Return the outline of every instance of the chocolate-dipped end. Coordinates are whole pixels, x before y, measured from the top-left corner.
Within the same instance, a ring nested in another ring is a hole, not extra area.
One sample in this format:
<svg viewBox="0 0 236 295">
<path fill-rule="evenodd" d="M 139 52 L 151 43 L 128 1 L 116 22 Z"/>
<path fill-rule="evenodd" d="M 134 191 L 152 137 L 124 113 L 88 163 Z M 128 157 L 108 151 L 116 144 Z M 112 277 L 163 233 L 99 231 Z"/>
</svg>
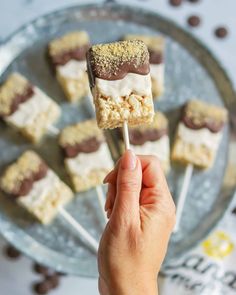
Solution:
<svg viewBox="0 0 236 295">
<path fill-rule="evenodd" d="M 71 60 L 83 61 L 86 60 L 86 54 L 89 48 L 90 48 L 90 44 L 89 43 L 82 46 L 68 50 L 65 51 L 59 54 L 54 55 L 50 55 L 51 62 L 54 69 L 56 69 L 57 66 L 62 66 L 64 65 Z"/>
<path fill-rule="evenodd" d="M 187 113 L 187 105 L 183 107 L 182 113 L 181 120 L 187 128 L 194 130 L 198 130 L 204 128 L 205 128 L 209 129 L 212 133 L 216 133 L 220 132 L 223 128 L 225 124 L 225 122 L 224 120 L 220 121 L 217 121 L 210 117 L 211 116 L 205 117 L 200 120 L 199 119 L 194 117 L 195 116 L 190 117 Z"/>
<path fill-rule="evenodd" d="M 26 196 L 31 190 L 33 186 L 34 182 L 38 181 L 42 179 L 46 176 L 48 169 L 48 167 L 45 162 L 42 161 L 39 166 L 37 171 L 35 172 L 33 172 L 29 175 L 21 180 L 21 181 L 17 187 L 10 192 L 10 195 L 16 198 Z"/>
<path fill-rule="evenodd" d="M 25 102 L 31 98 L 34 94 L 34 90 L 32 85 L 30 84 L 28 84 L 21 93 L 16 93 L 14 97 L 11 98 L 11 103 L 10 110 L 7 114 L 1 113 L 1 109 L 0 112 L 0 117 L 2 117 L 3 118 L 11 115 L 17 111 L 20 105 L 21 104 Z"/>
<path fill-rule="evenodd" d="M 63 146 L 62 147 L 64 153 L 67 158 L 72 158 L 76 157 L 79 153 L 91 153 L 95 152 L 99 149 L 101 145 L 104 141 L 99 139 L 98 138 L 94 136 L 95 137 L 91 137 L 78 143 L 76 143 L 72 145 L 68 144 Z"/>
<path fill-rule="evenodd" d="M 156 51 L 149 49 L 150 61 L 149 59 L 151 65 L 152 64 L 162 64 L 164 61 L 164 57 L 162 52 L 158 51 Z"/>
<path fill-rule="evenodd" d="M 129 128 L 129 133 L 130 143 L 133 145 L 142 145 L 147 142 L 149 141 L 153 142 L 158 140 L 165 135 L 169 134 L 168 133 L 168 129 L 157 129 L 153 128 L 142 130 L 134 128 L 130 129 Z"/>
<path fill-rule="evenodd" d="M 105 80 L 111 81 L 123 79 L 128 73 L 132 73 L 141 75 L 145 75 L 149 74 L 150 70 L 149 59 L 149 55 L 148 50 L 146 46 L 143 42 L 138 40 L 132 41 L 122 41 L 108 44 L 91 46 L 87 53 L 87 66 L 89 75 L 90 85 L 92 88 L 94 85 L 95 78 L 99 78 Z"/>
</svg>

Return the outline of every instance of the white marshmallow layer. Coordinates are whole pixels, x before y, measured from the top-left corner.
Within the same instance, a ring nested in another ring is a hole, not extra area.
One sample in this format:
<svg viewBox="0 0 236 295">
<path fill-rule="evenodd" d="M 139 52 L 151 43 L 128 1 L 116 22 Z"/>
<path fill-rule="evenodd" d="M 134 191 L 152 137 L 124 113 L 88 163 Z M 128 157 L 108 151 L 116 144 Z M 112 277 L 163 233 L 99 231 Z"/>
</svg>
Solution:
<svg viewBox="0 0 236 295">
<path fill-rule="evenodd" d="M 133 73 L 128 73 L 123 79 L 111 81 L 98 78 L 95 79 L 95 92 L 103 95 L 107 97 L 111 97 L 114 101 L 118 103 L 123 101 L 122 97 L 129 96 L 132 94 L 130 93 L 136 94 L 140 96 L 150 96 L 152 95 L 151 86 L 151 78 L 150 73 L 146 75 L 135 74 Z"/>
</svg>

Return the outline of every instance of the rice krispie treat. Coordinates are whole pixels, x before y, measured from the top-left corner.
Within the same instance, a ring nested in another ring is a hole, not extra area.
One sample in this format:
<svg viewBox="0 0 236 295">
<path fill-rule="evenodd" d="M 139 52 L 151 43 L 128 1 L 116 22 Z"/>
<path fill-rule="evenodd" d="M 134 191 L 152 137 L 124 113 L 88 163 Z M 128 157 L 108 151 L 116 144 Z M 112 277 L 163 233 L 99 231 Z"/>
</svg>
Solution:
<svg viewBox="0 0 236 295">
<path fill-rule="evenodd" d="M 141 35 L 129 34 L 124 37 L 125 40 L 140 40 L 144 42 L 148 48 L 150 57 L 150 73 L 152 81 L 152 89 L 153 97 L 157 99 L 159 96 L 163 94 L 164 90 L 164 72 L 165 68 L 164 63 L 164 57 L 165 41 L 163 37 L 157 36 L 151 36 Z"/>
<path fill-rule="evenodd" d="M 170 167 L 170 154 L 168 130 L 168 121 L 164 114 L 160 112 L 155 112 L 153 123 L 144 125 L 137 127 L 133 127 L 129 128 L 129 133 L 131 149 L 137 154 L 142 155 L 154 155 L 158 157 L 161 163 L 163 170 L 167 173 Z"/>
<path fill-rule="evenodd" d="M 93 95 L 96 111 L 97 122 L 100 128 L 110 128 L 121 127 L 125 121 L 131 126 L 147 123 L 151 123 L 154 115 L 149 62 L 149 55 L 147 47 L 142 41 L 135 40 L 123 41 L 107 44 L 96 45 L 91 47 L 87 54 L 88 71 L 91 90 Z"/>
<path fill-rule="evenodd" d="M 71 189 L 63 182 L 59 178 L 36 153 L 32 151 L 27 151 L 21 155 L 17 161 L 9 166 L 0 179 L 0 187 L 3 192 L 15 198 L 16 202 L 23 207 L 43 224 L 49 224 L 58 212 L 59 207 L 63 206 L 71 200 L 73 196 Z"/>
<path fill-rule="evenodd" d="M 39 141 L 48 130 L 58 119 L 61 113 L 60 108 L 54 101 L 38 88 L 30 83 L 28 80 L 18 73 L 14 73 L 8 77 L 4 84 L 0 88 L 0 117 L 8 124 L 20 131 L 25 136 L 34 143 Z"/>
<path fill-rule="evenodd" d="M 175 141 L 172 152 L 172 160 L 186 164 L 190 163 L 200 168 L 206 169 L 211 167 L 214 162 L 217 150 L 219 146 L 222 136 L 223 128 L 227 120 L 227 111 L 225 108 L 212 105 L 199 100 L 191 100 L 185 105 L 182 116 L 181 121 L 178 126 Z"/>
<path fill-rule="evenodd" d="M 89 93 L 89 86 L 87 72 L 86 57 L 86 53 L 90 46 L 90 42 L 88 34 L 84 31 L 78 31 L 76 32 L 72 32 L 50 42 L 49 45 L 49 55 L 51 59 L 53 65 L 56 71 L 56 76 L 67 98 L 71 102 L 76 102 Z"/>
<path fill-rule="evenodd" d="M 95 120 L 88 120 L 77 124 L 69 126 L 63 129 L 60 135 L 59 143 L 63 150 L 65 155 L 65 166 L 72 180 L 76 192 L 84 191 L 96 186 L 102 184 L 104 178 L 113 167 L 113 162 L 110 154 L 109 149 L 102 131 L 98 128 Z"/>
</svg>

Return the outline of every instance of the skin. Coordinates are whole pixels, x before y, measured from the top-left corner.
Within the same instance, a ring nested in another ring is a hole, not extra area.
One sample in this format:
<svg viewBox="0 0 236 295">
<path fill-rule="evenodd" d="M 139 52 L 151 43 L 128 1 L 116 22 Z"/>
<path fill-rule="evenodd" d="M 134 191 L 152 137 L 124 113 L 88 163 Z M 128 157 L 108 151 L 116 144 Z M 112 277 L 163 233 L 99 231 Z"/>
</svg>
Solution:
<svg viewBox="0 0 236 295">
<path fill-rule="evenodd" d="M 104 183 L 108 183 L 108 188 L 107 199 L 105 207 L 109 220 L 101 238 L 98 256 L 99 280 L 99 291 L 101 295 L 137 295 L 142 294 L 153 295 L 158 293 L 157 278 L 160 268 L 165 256 L 170 236 L 175 223 L 175 206 L 167 185 L 165 177 L 157 158 L 153 156 L 137 156 L 132 152 L 127 150 L 117 164 L 113 171 L 110 172 L 104 180 Z"/>
</svg>

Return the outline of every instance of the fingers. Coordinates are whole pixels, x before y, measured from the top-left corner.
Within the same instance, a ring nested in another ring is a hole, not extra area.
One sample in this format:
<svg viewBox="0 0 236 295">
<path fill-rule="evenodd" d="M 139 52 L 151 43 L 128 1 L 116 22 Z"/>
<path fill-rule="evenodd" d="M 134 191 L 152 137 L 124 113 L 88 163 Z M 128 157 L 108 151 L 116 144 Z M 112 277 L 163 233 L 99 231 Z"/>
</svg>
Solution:
<svg viewBox="0 0 236 295">
<path fill-rule="evenodd" d="M 116 191 L 115 201 L 111 218 L 114 216 L 119 216 L 119 218 L 127 221 L 134 219 L 134 216 L 139 216 L 139 201 L 142 182 L 142 171 L 139 159 L 135 155 L 132 151 L 128 150 L 124 154 L 121 159 L 118 168 Z"/>
<path fill-rule="evenodd" d="M 156 156 L 138 156 L 140 160 L 142 168 L 143 176 L 143 177 L 142 181 L 144 186 L 150 188 L 155 187 L 156 185 L 161 183 L 162 184 L 166 186 L 167 186 L 166 179 L 159 160 Z"/>
<path fill-rule="evenodd" d="M 107 211 L 107 217 L 109 218 L 111 214 L 115 200 L 116 192 L 116 184 L 111 184 L 109 183 L 108 187 L 106 203 L 105 204 L 105 211 Z"/>
</svg>

